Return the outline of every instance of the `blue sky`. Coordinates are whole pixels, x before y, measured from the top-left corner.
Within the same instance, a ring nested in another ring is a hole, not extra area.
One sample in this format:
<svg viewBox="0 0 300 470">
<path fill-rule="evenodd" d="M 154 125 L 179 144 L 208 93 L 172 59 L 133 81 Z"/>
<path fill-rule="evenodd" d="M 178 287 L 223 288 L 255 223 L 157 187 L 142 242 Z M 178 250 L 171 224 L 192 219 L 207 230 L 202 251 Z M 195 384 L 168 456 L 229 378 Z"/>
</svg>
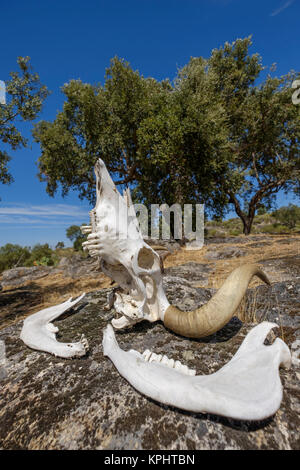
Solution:
<svg viewBox="0 0 300 470">
<path fill-rule="evenodd" d="M 126 59 L 145 76 L 151 76 L 157 79 L 174 78 L 177 68 L 186 64 L 191 56 L 209 56 L 212 49 L 241 37 L 253 35 L 252 51 L 261 53 L 265 65 L 277 64 L 277 74 L 282 75 L 292 69 L 300 71 L 300 37 L 299 32 L 300 0 L 118 0 L 52 1 L 16 0 L 12 2 L 2 2 L 0 9 L 0 80 L 8 80 L 10 71 L 16 70 L 16 60 L 18 56 L 30 56 L 33 66 L 52 93 L 46 102 L 39 119 L 53 120 L 62 106 L 63 98 L 60 87 L 74 77 L 92 83 L 103 82 L 106 67 L 115 55 Z M 55 245 L 57 241 L 66 241 L 65 230 L 69 225 L 87 222 L 90 207 L 74 193 L 63 199 L 58 192 L 55 198 L 50 198 L 45 191 L 45 184 L 38 181 L 36 161 L 39 156 L 39 146 L 31 140 L 31 147 L 10 153 L 13 157 L 10 166 L 15 182 L 9 186 L 0 185 L 0 246 L 8 242 L 29 245 L 39 242 Z M 291 199 L 281 194 L 277 197 L 279 206 L 288 203 Z M 22 125 L 23 133 L 30 138 L 30 125 Z"/>
</svg>

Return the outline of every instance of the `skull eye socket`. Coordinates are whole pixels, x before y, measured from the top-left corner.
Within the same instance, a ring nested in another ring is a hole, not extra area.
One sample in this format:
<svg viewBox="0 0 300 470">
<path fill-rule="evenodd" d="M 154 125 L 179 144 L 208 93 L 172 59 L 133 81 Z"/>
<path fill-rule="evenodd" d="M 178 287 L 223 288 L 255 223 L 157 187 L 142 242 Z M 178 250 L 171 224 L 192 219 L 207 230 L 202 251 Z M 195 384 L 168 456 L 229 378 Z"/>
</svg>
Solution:
<svg viewBox="0 0 300 470">
<path fill-rule="evenodd" d="M 138 264 L 139 267 L 143 269 L 150 270 L 155 268 L 157 264 L 157 261 L 155 256 L 151 250 L 147 248 L 143 247 L 139 252 L 137 260 Z"/>
</svg>

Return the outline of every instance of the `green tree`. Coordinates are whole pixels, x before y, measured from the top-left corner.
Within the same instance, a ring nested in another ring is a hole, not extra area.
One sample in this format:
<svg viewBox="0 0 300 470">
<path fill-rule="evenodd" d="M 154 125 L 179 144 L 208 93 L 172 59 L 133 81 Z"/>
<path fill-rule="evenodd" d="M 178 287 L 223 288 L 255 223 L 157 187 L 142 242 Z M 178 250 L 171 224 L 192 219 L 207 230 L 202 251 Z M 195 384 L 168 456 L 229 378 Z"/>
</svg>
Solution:
<svg viewBox="0 0 300 470">
<path fill-rule="evenodd" d="M 55 260 L 53 256 L 53 251 L 50 247 L 48 243 L 44 244 L 36 244 L 31 250 L 31 254 L 30 258 L 26 264 L 27 265 L 41 265 L 52 266 L 55 264 Z"/>
<path fill-rule="evenodd" d="M 96 161 L 100 156 L 105 162 L 108 169 L 113 175 L 117 184 L 137 183 L 148 155 L 142 148 L 138 131 L 143 121 L 159 103 L 160 96 L 168 92 L 169 86 L 167 82 L 159 83 L 152 78 L 146 79 L 137 71 L 133 71 L 127 62 L 115 57 L 106 71 L 106 80 L 104 86 L 99 85 L 95 86 L 83 83 L 79 80 L 72 80 L 61 89 L 67 98 L 62 109 L 53 122 L 42 121 L 36 125 L 33 133 L 35 140 L 41 145 L 41 155 L 38 161 L 40 179 L 47 182 L 47 191 L 49 195 L 53 196 L 61 184 L 63 197 L 72 189 L 78 190 L 80 199 L 86 198 L 94 204 L 95 198 L 95 183 L 93 169 Z"/>
<path fill-rule="evenodd" d="M 216 192 L 215 184 L 216 178 L 222 176 L 229 150 L 227 142 L 226 117 L 222 106 L 215 101 L 210 77 L 206 72 L 206 61 L 200 57 L 198 60 L 191 59 L 191 64 L 179 71 L 171 91 L 164 99 L 163 105 L 144 120 L 139 131 L 139 135 L 144 151 L 148 156 L 136 190 L 140 200 L 145 199 L 149 202 L 156 202 L 172 204 L 205 203 L 209 209 L 217 211 L 222 209 L 224 204 L 224 197 Z"/>
<path fill-rule="evenodd" d="M 73 243 L 73 248 L 77 251 L 82 251 L 82 243 L 86 240 L 86 236 L 81 233 L 80 227 L 76 225 L 71 225 L 66 231 L 66 235 Z"/>
<path fill-rule="evenodd" d="M 61 242 L 61 241 L 57 243 L 55 247 L 55 249 L 63 249 L 65 245 L 64 246 L 64 242 Z"/>
<path fill-rule="evenodd" d="M 23 137 L 16 124 L 17 120 L 22 121 L 31 121 L 35 119 L 41 110 L 44 99 L 48 96 L 47 86 L 41 85 L 38 74 L 34 73 L 31 66 L 29 57 L 19 57 L 17 61 L 20 71 L 10 73 L 10 80 L 6 80 L 7 103 L 0 105 L 0 142 L 15 150 L 21 147 L 27 147 L 28 141 Z M 8 164 L 11 158 L 3 148 L 0 148 L 0 182 L 3 184 L 9 184 L 14 180 L 9 171 Z"/>
<path fill-rule="evenodd" d="M 23 247 L 19 245 L 13 244 L 8 243 L 0 248 L 0 272 L 9 269 L 20 266 L 24 266 L 30 258 L 30 249 L 26 247 Z"/>
<path fill-rule="evenodd" d="M 224 154 L 223 162 L 228 162 L 221 178 L 216 174 L 216 190 L 227 199 L 243 222 L 244 234 L 250 233 L 256 211 L 261 204 L 271 207 L 278 190 L 293 191 L 299 195 L 300 157 L 300 107 L 292 104 L 292 84 L 297 75 L 292 72 L 279 78 L 269 75 L 259 85 L 255 85 L 264 68 L 258 54 L 250 54 L 251 38 L 237 40 L 231 44 L 226 43 L 224 47 L 213 51 L 207 62 L 207 72 L 210 76 L 215 95 L 214 100 L 222 105 L 226 115 L 227 140 L 230 150 L 230 157 L 228 161 L 228 153 Z"/>
<path fill-rule="evenodd" d="M 78 190 L 80 198 L 86 198 L 93 203 L 95 199 L 95 184 L 93 168 L 97 158 L 101 157 L 118 185 L 129 184 L 133 192 L 134 202 L 179 204 L 204 201 L 204 192 L 215 191 L 214 177 L 218 171 L 221 175 L 222 167 L 217 150 L 226 146 L 223 109 L 218 103 L 214 105 L 212 91 L 208 80 L 205 76 L 204 63 L 202 65 L 203 80 L 194 95 L 190 95 L 181 74 L 174 86 L 167 80 L 159 82 L 152 78 L 145 78 L 136 71 L 132 70 L 126 61 L 115 58 L 106 72 L 106 80 L 104 86 L 94 86 L 73 80 L 62 89 L 67 98 L 62 109 L 53 123 L 44 121 L 35 126 L 34 133 L 35 140 L 41 144 L 41 155 L 38 162 L 41 180 L 47 182 L 47 192 L 53 196 L 61 184 L 63 196 L 72 188 Z M 194 176 L 195 170 L 201 167 L 203 178 L 196 183 Z M 208 200 L 217 203 L 217 196 Z M 218 201 L 222 206 L 223 202 L 219 197 Z M 225 151 L 220 156 L 224 158 Z M 193 80 L 198 81 L 196 75 Z"/>
<path fill-rule="evenodd" d="M 264 69 L 259 54 L 250 54 L 251 38 L 244 38 L 212 51 L 210 58 L 193 58 L 179 71 L 173 83 L 143 77 L 123 60 L 114 57 L 107 71 L 105 84 L 94 86 L 73 80 L 62 88 L 66 98 L 63 108 L 53 123 L 44 121 L 35 126 L 34 137 L 41 147 L 41 155 L 38 161 L 40 179 L 47 182 L 47 192 L 53 196 L 60 185 L 64 196 L 71 189 L 79 190 L 79 198 L 87 198 L 92 204 L 95 200 L 93 167 L 98 157 L 102 158 L 117 184 L 130 184 L 135 202 L 156 203 L 205 203 L 207 212 L 221 217 L 232 204 L 243 223 L 245 235 L 250 233 L 256 210 L 263 205 L 270 208 L 279 189 L 300 193 L 299 180 L 299 113 L 300 107 L 292 104 L 292 83 L 297 75 L 293 73 L 277 78 L 269 75 L 263 81 L 261 75 Z"/>
<path fill-rule="evenodd" d="M 291 229 L 295 228 L 298 222 L 299 225 L 300 221 L 300 207 L 296 205 L 290 204 L 288 206 L 284 206 L 280 208 L 272 214 L 276 217 L 276 218 L 281 224 L 286 226 Z"/>
</svg>

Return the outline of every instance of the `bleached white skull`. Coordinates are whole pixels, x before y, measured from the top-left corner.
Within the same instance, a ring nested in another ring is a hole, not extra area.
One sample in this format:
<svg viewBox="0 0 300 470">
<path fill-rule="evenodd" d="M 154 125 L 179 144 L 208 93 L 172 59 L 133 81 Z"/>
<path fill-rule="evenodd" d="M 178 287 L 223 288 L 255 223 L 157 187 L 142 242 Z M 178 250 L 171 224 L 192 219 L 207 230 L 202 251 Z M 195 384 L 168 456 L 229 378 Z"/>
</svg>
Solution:
<svg viewBox="0 0 300 470">
<path fill-rule="evenodd" d="M 214 333 L 228 322 L 238 307 L 252 277 L 256 275 L 269 285 L 267 277 L 256 265 L 246 264 L 235 269 L 226 280 L 223 285 L 207 304 L 191 312 L 183 312 L 170 305 L 163 290 L 159 256 L 142 238 L 128 189 L 121 197 L 109 175 L 103 162 L 99 159 L 95 168 L 97 183 L 97 205 L 90 213 L 91 225 L 82 228 L 83 232 L 89 234 L 84 246 L 92 256 L 99 258 L 102 269 L 107 275 L 117 282 L 122 290 L 115 293 L 114 307 L 122 316 L 111 323 L 117 328 L 123 328 L 145 319 L 151 322 L 161 319 L 168 328 L 184 336 L 199 337 Z M 142 355 L 134 350 L 126 352 L 119 347 L 110 324 L 103 333 L 103 351 L 112 361 L 118 370 L 138 391 L 162 403 L 195 412 L 209 412 L 240 419 L 254 420 L 263 419 L 277 411 L 282 398 L 282 387 L 278 370 L 281 364 L 287 367 L 291 365 L 291 356 L 287 346 L 278 337 L 270 347 L 264 344 L 267 334 L 278 325 L 264 322 L 251 330 L 233 358 L 216 373 L 206 376 L 200 376 L 186 366 L 163 355 L 156 355 L 147 350 Z M 88 350 L 87 340 L 83 337 L 77 343 L 61 343 L 56 340 L 57 327 L 51 322 L 80 302 L 83 296 L 43 310 L 25 319 L 20 338 L 31 348 L 51 353 L 64 358 L 84 356 Z"/>
<path fill-rule="evenodd" d="M 145 243 L 141 234 L 129 190 L 124 191 L 123 198 L 118 191 L 107 170 L 103 161 L 99 159 L 95 166 L 96 182 L 96 206 L 90 213 L 91 225 L 82 227 L 83 233 L 89 233 L 87 242 L 83 243 L 84 249 L 88 250 L 91 255 L 99 258 L 103 272 L 119 284 L 121 291 L 116 292 L 114 304 L 115 310 L 123 316 L 112 321 L 114 328 L 123 328 L 142 320 L 147 320 L 151 322 L 162 320 L 167 327 L 179 334 L 190 337 L 201 337 L 210 335 L 221 328 L 231 319 L 238 307 L 246 291 L 251 278 L 256 275 L 269 285 L 266 275 L 256 265 L 247 264 L 235 269 L 212 299 L 205 305 L 191 312 L 183 312 L 170 305 L 163 290 L 159 256 L 150 246 Z"/>
<path fill-rule="evenodd" d="M 226 280 L 223 285 L 207 304 L 193 311 L 183 312 L 169 304 L 163 289 L 159 255 L 143 240 L 128 188 L 121 197 L 102 160 L 98 160 L 95 167 L 97 200 L 95 208 L 90 212 L 91 225 L 82 227 L 83 233 L 88 233 L 88 239 L 83 245 L 90 255 L 98 258 L 103 272 L 113 279 L 119 286 L 114 293 L 114 307 L 121 317 L 112 321 L 114 328 L 124 328 L 143 320 L 153 321 L 162 320 L 166 327 L 179 334 L 189 337 L 200 337 L 207 336 L 219 330 L 231 319 L 238 307 L 246 291 L 251 278 L 256 275 L 269 285 L 267 277 L 256 265 L 246 264 L 235 269 Z M 78 303 L 80 298 L 40 311 L 25 320 L 21 335 L 24 342 L 33 348 L 44 350 L 63 357 L 81 356 L 85 354 L 88 348 L 87 342 L 84 337 L 77 343 L 62 344 L 56 341 L 57 328 L 50 323 L 64 312 Z"/>
<path fill-rule="evenodd" d="M 87 242 L 83 243 L 84 249 L 89 251 L 90 255 L 99 258 L 103 272 L 117 282 L 123 291 L 116 291 L 114 305 L 117 312 L 121 314 L 121 318 L 113 320 L 113 325 L 117 328 L 122 328 L 133 324 L 144 319 L 152 322 L 160 319 L 169 304 L 163 290 L 159 255 L 148 245 L 144 241 L 141 234 L 129 190 L 124 191 L 123 196 L 118 192 L 102 160 L 98 160 L 95 166 L 97 199 L 95 208 L 90 212 L 91 225 L 82 227 L 83 233 L 89 233 Z"/>
</svg>

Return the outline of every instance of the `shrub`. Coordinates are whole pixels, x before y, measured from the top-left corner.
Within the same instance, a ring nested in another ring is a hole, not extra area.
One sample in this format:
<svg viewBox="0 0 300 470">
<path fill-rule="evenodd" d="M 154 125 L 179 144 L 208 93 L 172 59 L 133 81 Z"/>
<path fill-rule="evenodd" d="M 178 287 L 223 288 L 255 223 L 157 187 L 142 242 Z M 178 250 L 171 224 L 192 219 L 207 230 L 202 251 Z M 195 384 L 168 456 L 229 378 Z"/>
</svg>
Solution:
<svg viewBox="0 0 300 470">
<path fill-rule="evenodd" d="M 56 250 L 61 249 L 63 249 L 65 247 L 64 242 L 61 241 L 57 243 L 55 247 Z"/>
<path fill-rule="evenodd" d="M 0 272 L 15 267 L 19 266 L 23 266 L 29 260 L 31 255 L 30 253 L 30 249 L 26 247 L 22 247 L 16 244 L 6 244 L 0 248 Z"/>
<path fill-rule="evenodd" d="M 297 206 L 292 204 L 290 204 L 287 206 L 282 207 L 273 213 L 273 214 L 279 222 L 283 225 L 284 225 L 290 229 L 296 228 L 296 224 L 300 222 L 300 207 Z"/>
<path fill-rule="evenodd" d="M 242 230 L 236 229 L 233 229 L 229 230 L 229 235 L 232 236 L 237 236 L 242 234 Z"/>
<path fill-rule="evenodd" d="M 27 266 L 38 265 L 43 265 L 50 266 L 54 265 L 53 252 L 48 243 L 44 244 L 36 244 L 31 250 L 31 255 L 26 264 Z"/>
<path fill-rule="evenodd" d="M 262 226 L 260 230 L 262 233 L 277 234 L 282 233 L 286 233 L 287 231 L 287 227 L 277 223 L 273 223 L 275 224 L 265 225 L 267 226 Z"/>
</svg>

